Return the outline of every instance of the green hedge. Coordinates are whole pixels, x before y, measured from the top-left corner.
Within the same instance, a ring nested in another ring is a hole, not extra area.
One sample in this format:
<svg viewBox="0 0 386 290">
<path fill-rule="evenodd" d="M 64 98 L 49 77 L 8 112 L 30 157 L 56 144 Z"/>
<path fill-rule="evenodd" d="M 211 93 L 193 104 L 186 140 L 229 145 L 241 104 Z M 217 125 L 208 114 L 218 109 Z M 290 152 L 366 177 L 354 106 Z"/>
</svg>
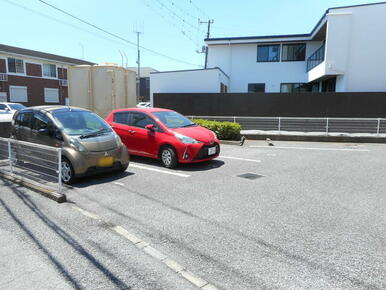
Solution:
<svg viewBox="0 0 386 290">
<path fill-rule="evenodd" d="M 199 125 L 215 132 L 219 140 L 240 140 L 241 135 L 240 134 L 241 127 L 240 124 L 231 122 L 226 122 L 212 121 L 201 119 L 194 119 L 193 122 Z"/>
</svg>

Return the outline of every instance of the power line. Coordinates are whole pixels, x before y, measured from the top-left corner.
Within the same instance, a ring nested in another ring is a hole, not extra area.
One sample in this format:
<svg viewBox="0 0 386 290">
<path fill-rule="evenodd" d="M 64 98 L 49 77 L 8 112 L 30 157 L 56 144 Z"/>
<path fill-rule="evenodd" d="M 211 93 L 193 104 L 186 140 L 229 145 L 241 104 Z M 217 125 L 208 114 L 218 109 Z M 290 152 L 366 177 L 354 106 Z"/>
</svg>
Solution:
<svg viewBox="0 0 386 290">
<path fill-rule="evenodd" d="M 182 17 L 176 13 L 161 1 L 159 0 L 152 0 L 159 3 L 158 4 L 162 7 L 160 8 L 164 8 L 175 17 L 179 19 L 185 24 L 195 29 L 198 29 L 198 26 L 192 24 L 183 17 Z"/>
<path fill-rule="evenodd" d="M 51 16 L 24 6 L 13 2 L 9 0 L 2 0 L 5 2 L 16 7 L 21 8 L 29 12 L 33 13 L 51 20 L 56 22 L 76 29 L 90 34 L 101 39 L 112 42 L 122 45 L 128 45 L 123 43 L 122 42 L 114 39 L 103 37 L 102 35 L 98 34 L 86 29 L 72 24 L 58 19 Z"/>
<path fill-rule="evenodd" d="M 118 39 L 124 42 L 134 46 L 137 46 L 137 44 L 114 33 L 108 31 L 96 25 L 82 19 L 74 15 L 55 6 L 42 0 L 37 0 L 40 2 L 60 12 L 77 20 L 102 32 Z M 174 61 L 182 63 L 199 67 L 203 67 L 202 66 L 195 64 L 166 55 L 153 50 L 145 47 L 144 46 L 140 46 L 143 50 L 168 59 Z"/>
<path fill-rule="evenodd" d="M 160 13 L 158 9 L 153 8 L 151 4 L 147 1 L 143 1 L 144 5 L 150 9 L 155 13 L 161 17 L 164 21 L 173 27 L 177 30 L 195 45 L 196 45 L 196 43 L 192 38 L 192 34 L 194 33 L 190 30 L 185 28 L 181 28 L 180 25 L 176 25 L 175 23 L 171 21 L 167 18 L 161 13 Z"/>
<path fill-rule="evenodd" d="M 175 0 L 168 0 L 171 4 L 172 6 L 177 8 L 180 11 L 189 17 L 196 20 L 200 17 L 196 16 L 195 16 L 183 9 L 178 5 L 176 4 Z"/>
<path fill-rule="evenodd" d="M 206 18 L 210 19 L 211 17 L 202 9 L 191 0 L 187 0 L 187 2 L 193 6 L 197 11 L 203 14 Z"/>
</svg>

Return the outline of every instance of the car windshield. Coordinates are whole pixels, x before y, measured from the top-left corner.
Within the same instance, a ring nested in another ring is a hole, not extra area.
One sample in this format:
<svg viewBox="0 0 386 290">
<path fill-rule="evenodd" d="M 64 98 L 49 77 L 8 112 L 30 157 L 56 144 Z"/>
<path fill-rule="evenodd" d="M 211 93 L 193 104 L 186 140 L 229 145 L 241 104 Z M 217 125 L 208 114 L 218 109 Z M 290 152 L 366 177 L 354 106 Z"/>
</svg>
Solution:
<svg viewBox="0 0 386 290">
<path fill-rule="evenodd" d="M 153 113 L 166 127 L 171 128 L 180 128 L 184 127 L 197 126 L 196 124 L 191 121 L 187 118 L 176 112 L 172 111 L 162 111 L 160 112 L 155 112 Z"/>
<path fill-rule="evenodd" d="M 18 111 L 25 108 L 25 106 L 21 104 L 8 104 L 11 109 L 17 111 Z"/>
<path fill-rule="evenodd" d="M 90 136 L 94 136 L 107 133 L 112 132 L 111 128 L 105 121 L 95 114 L 91 112 L 87 111 L 73 110 L 57 110 L 53 115 L 55 119 L 61 126 L 66 134 L 71 135 L 81 135 L 84 137 Z"/>
</svg>

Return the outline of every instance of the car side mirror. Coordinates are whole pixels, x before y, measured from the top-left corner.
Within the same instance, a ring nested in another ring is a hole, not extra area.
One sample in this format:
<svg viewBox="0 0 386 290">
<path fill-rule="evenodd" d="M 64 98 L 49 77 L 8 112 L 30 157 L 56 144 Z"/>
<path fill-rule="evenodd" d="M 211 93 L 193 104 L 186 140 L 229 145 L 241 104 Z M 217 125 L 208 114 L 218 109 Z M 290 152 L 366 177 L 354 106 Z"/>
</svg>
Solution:
<svg viewBox="0 0 386 290">
<path fill-rule="evenodd" d="M 149 124 L 145 126 L 146 129 L 151 131 L 155 131 L 155 128 L 154 124 Z"/>
<path fill-rule="evenodd" d="M 61 132 L 59 131 L 61 130 L 55 130 L 54 135 L 55 138 L 60 141 L 64 141 L 64 139 Z"/>
</svg>

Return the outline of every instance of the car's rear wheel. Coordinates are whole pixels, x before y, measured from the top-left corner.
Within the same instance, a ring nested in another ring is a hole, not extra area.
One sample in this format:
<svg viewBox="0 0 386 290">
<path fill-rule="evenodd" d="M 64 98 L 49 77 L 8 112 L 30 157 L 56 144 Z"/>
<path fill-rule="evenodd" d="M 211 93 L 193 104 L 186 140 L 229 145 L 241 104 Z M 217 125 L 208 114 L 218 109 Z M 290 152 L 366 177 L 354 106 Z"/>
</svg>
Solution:
<svg viewBox="0 0 386 290">
<path fill-rule="evenodd" d="M 173 168 L 177 165 L 178 161 L 178 159 L 177 155 L 175 151 L 172 147 L 168 146 L 166 146 L 162 148 L 160 152 L 160 160 L 164 167 L 169 168 Z"/>
<path fill-rule="evenodd" d="M 72 184 L 75 180 L 76 178 L 75 173 L 73 167 L 71 163 L 66 157 L 62 157 L 61 168 L 61 174 L 62 182 L 66 184 Z"/>
</svg>

